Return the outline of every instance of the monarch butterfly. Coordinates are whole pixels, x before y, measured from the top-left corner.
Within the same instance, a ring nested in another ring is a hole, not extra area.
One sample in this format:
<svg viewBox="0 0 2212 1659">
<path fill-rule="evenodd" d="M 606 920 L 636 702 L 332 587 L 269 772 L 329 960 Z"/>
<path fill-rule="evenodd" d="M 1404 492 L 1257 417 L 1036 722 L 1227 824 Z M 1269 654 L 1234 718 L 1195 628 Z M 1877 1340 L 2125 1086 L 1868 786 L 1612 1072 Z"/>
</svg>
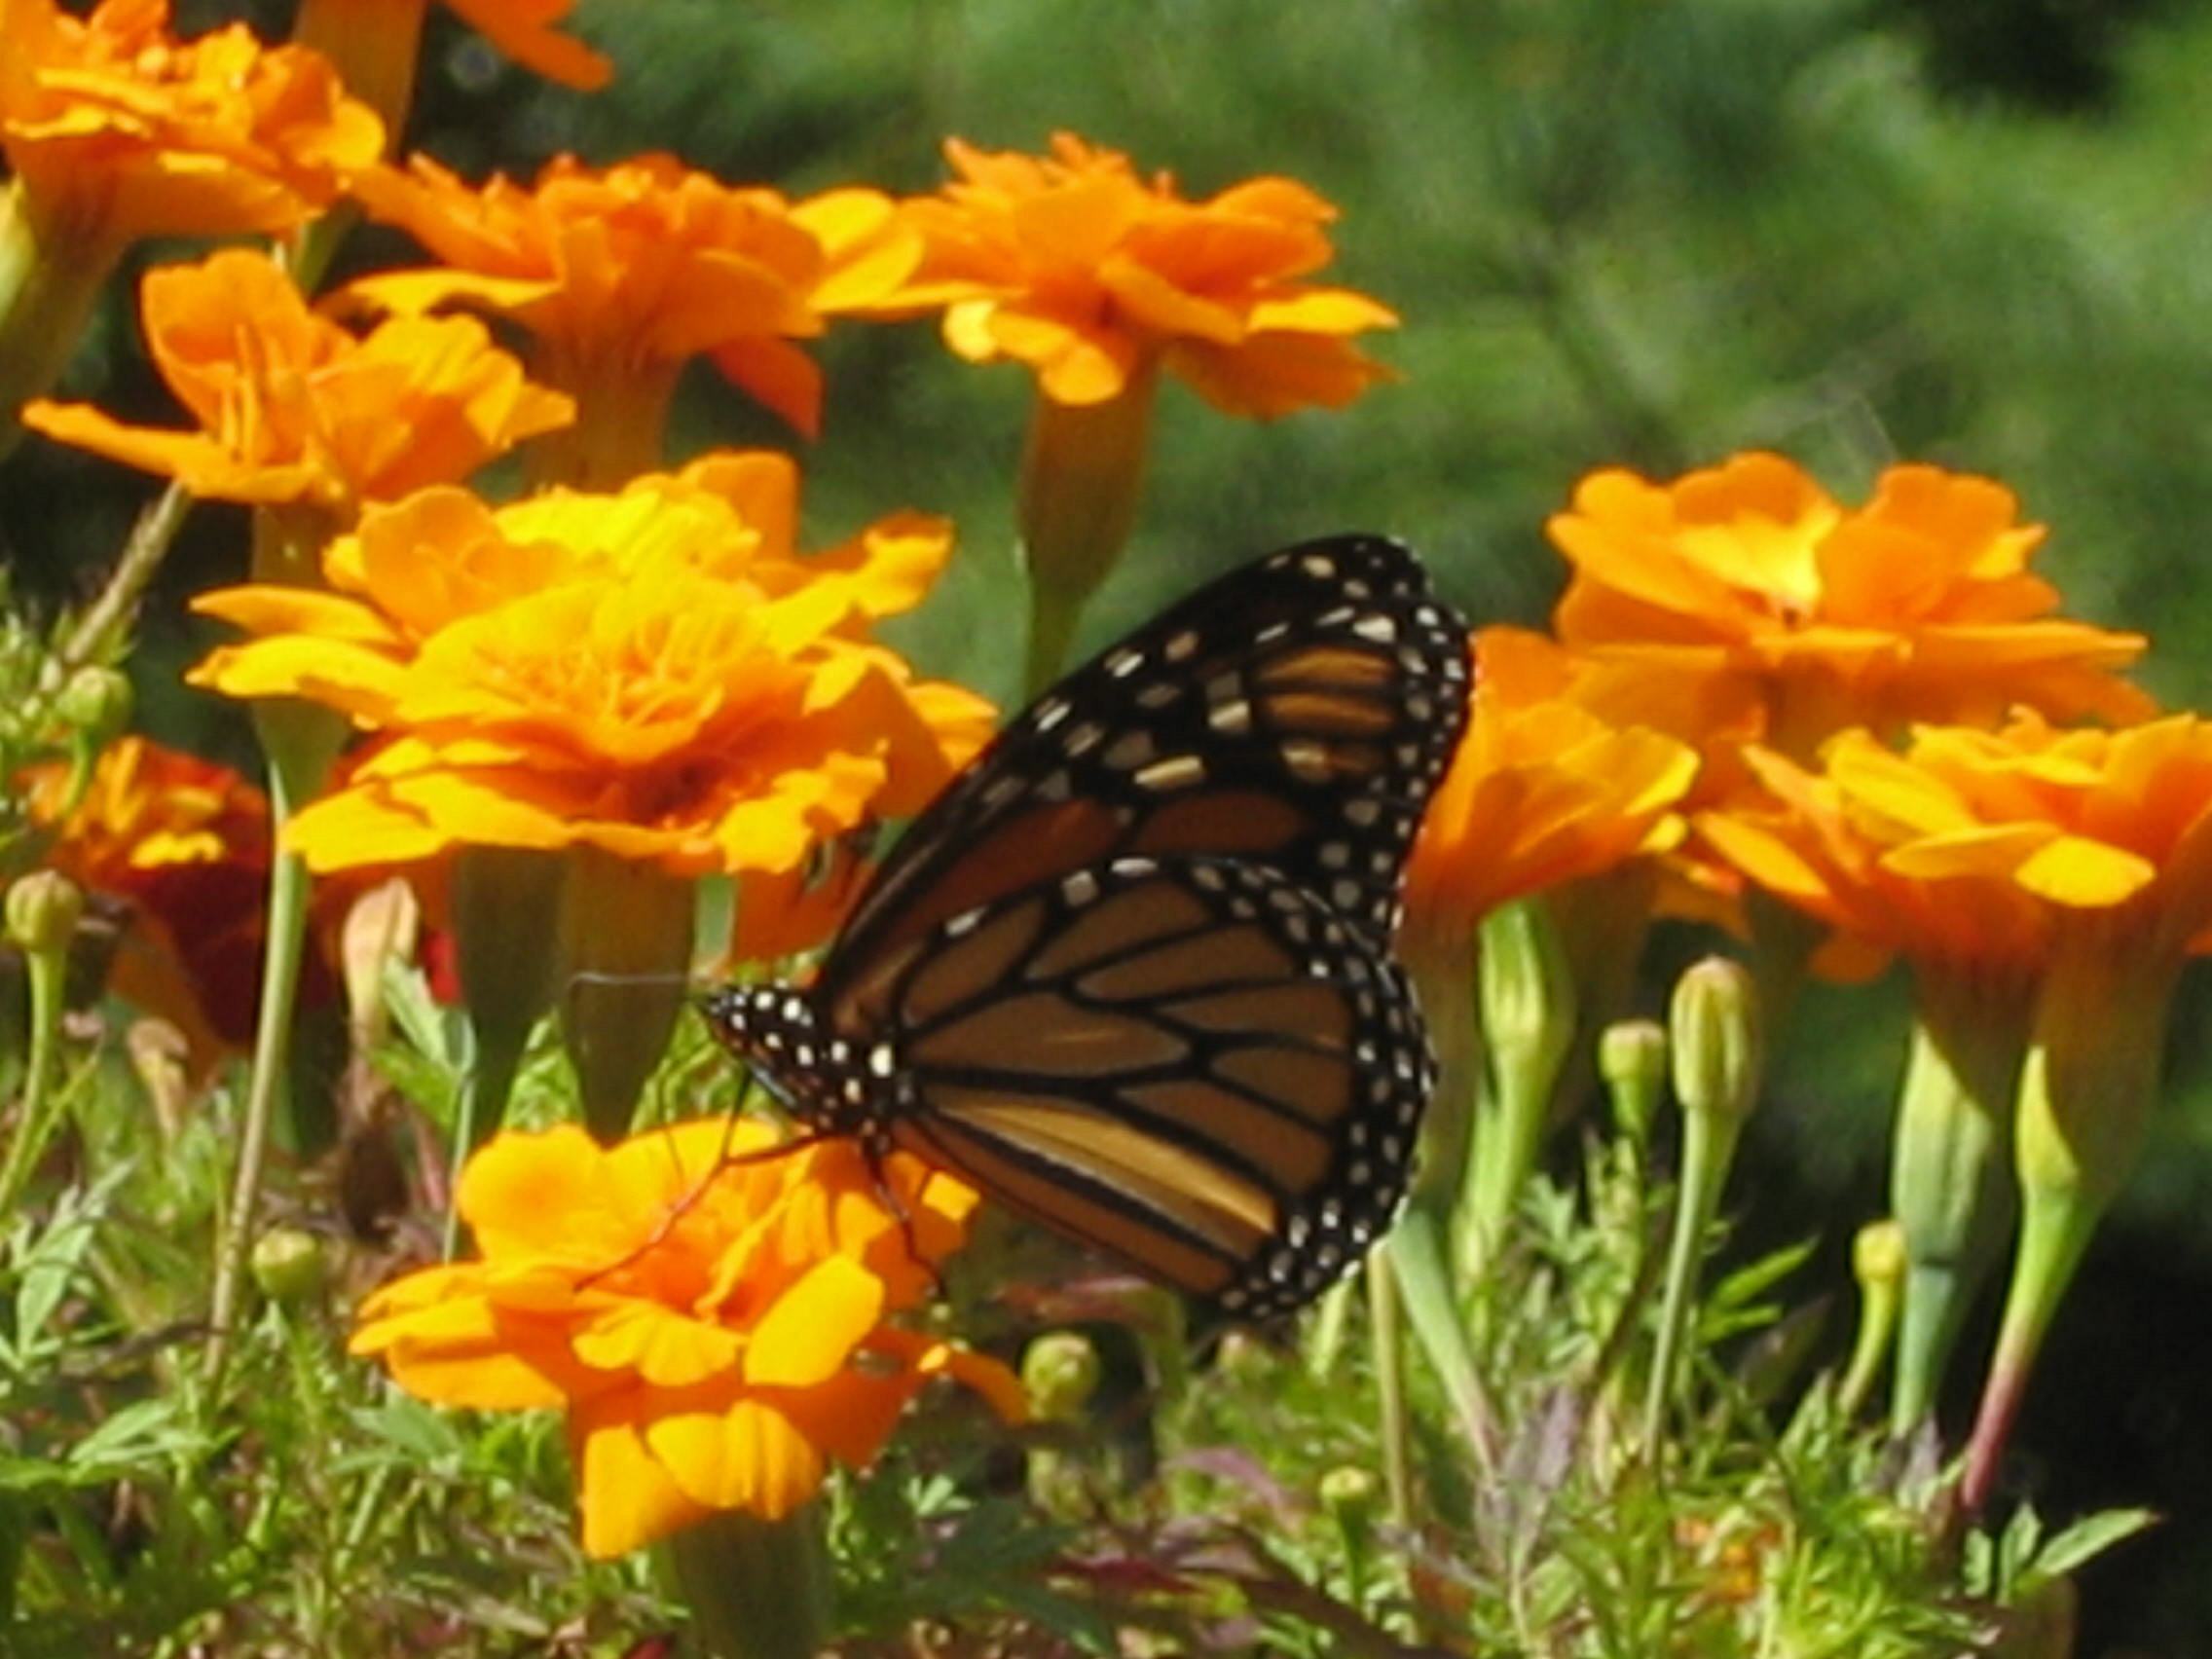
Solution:
<svg viewBox="0 0 2212 1659">
<path fill-rule="evenodd" d="M 856 1136 L 873 1158 L 900 1147 L 957 1172 L 999 1201 L 1237 1317 L 1260 1319 L 1303 1306 L 1356 1261 L 1401 1198 L 1434 1071 L 1411 983 L 1389 953 L 1408 847 L 1465 721 L 1466 624 L 1436 596 L 1413 552 L 1390 540 L 1347 535 L 1286 548 L 1213 582 L 1070 675 L 1019 716 L 912 825 L 863 895 L 810 987 L 723 987 L 703 1004 L 716 1034 L 812 1132 Z"/>
</svg>

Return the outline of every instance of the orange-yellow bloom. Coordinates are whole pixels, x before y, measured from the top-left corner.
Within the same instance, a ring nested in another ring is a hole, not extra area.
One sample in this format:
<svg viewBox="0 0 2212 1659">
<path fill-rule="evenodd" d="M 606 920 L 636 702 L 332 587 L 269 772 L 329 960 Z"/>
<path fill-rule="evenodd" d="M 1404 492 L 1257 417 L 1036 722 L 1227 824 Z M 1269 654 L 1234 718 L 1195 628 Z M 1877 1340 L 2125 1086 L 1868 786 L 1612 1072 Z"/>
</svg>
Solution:
<svg viewBox="0 0 2212 1659">
<path fill-rule="evenodd" d="M 2104 915 L 2136 956 L 2168 961 L 2212 949 L 2212 723 L 2194 715 L 2172 716 L 2116 731 L 2059 729 L 2024 710 L 1998 732 L 1931 727 L 1918 729 L 1904 755 L 1893 754 L 1862 733 L 1840 737 L 1826 758 L 1827 772 L 1862 823 L 1888 845 L 1881 862 L 1891 872 L 1925 881 L 1972 878 L 2001 880 L 2060 915 Z"/>
<path fill-rule="evenodd" d="M 383 145 L 382 127 L 366 107 L 345 96 L 327 60 L 299 47 L 265 47 L 240 23 L 182 43 L 168 32 L 168 0 L 108 0 L 81 20 L 47 0 L 0 0 L 0 147 L 42 222 L 88 263 L 104 267 L 128 242 L 144 237 L 270 234 L 293 227 L 336 197 L 353 172 L 375 161 Z"/>
<path fill-rule="evenodd" d="M 566 423 L 573 413 L 570 399 L 533 385 L 475 318 L 393 318 L 359 339 L 309 308 L 292 283 L 264 254 L 231 249 L 195 264 L 150 271 L 140 289 L 145 332 L 157 369 L 202 428 L 188 433 L 127 425 L 89 406 L 39 402 L 24 410 L 25 425 L 137 467 L 175 476 L 194 495 L 250 502 L 307 502 L 350 521 L 361 502 L 392 499 L 433 483 L 460 482 L 514 443 Z"/>
<path fill-rule="evenodd" d="M 709 459 L 675 476 L 649 475 L 613 497 L 553 493 L 495 510 L 457 490 L 433 490 L 371 512 L 324 559 L 331 592 L 256 586 L 204 597 L 199 608 L 244 626 L 256 639 L 216 652 L 193 677 L 236 696 L 304 696 L 339 709 L 385 738 L 340 792 L 310 805 L 286 828 L 287 842 L 318 869 L 423 860 L 465 843 L 546 849 L 589 846 L 686 876 L 715 871 L 792 872 L 819 846 L 874 818 L 911 815 L 988 735 L 988 706 L 953 685 L 916 681 L 903 660 L 865 638 L 872 621 L 917 603 L 948 554 L 950 530 L 940 521 L 898 514 L 832 552 L 804 558 L 793 548 L 797 474 L 787 458 L 764 454 Z"/>
<path fill-rule="evenodd" d="M 877 1178 L 855 1143 L 833 1140 L 768 1157 L 775 1133 L 757 1122 L 704 1119 L 603 1148 L 574 1126 L 497 1138 L 468 1161 L 458 1198 L 483 1259 L 418 1272 L 377 1292 L 362 1308 L 352 1350 L 381 1357 L 402 1387 L 432 1401 L 483 1410 L 556 1408 L 566 1411 L 585 1548 L 599 1558 L 618 1555 L 722 1510 L 781 1518 L 816 1493 L 831 1461 L 860 1467 L 880 1452 L 904 1405 L 932 1376 L 952 1375 L 979 1389 L 1009 1419 L 1020 1416 L 1019 1382 L 997 1363 L 886 1321 L 927 1294 L 933 1265 L 958 1246 L 977 1196 L 947 1176 L 895 1154 Z"/>
<path fill-rule="evenodd" d="M 2015 498 L 1998 483 L 1917 464 L 1888 469 L 1866 508 L 1847 511 L 1788 460 L 1752 453 L 1662 486 L 1615 469 L 1589 476 L 1548 531 L 1575 571 L 1555 619 L 1561 641 L 1643 682 L 1639 698 L 1661 708 L 1700 704 L 1714 726 L 1808 762 L 1824 738 L 1858 725 L 1891 736 L 1912 721 L 1991 724 L 2015 703 L 2062 719 L 2091 713 L 2117 721 L 2142 718 L 2151 706 L 2143 693 L 2115 677 L 2143 651 L 2144 638 L 2052 617 L 2057 594 L 2027 567 L 2043 529 L 2017 523 Z"/>
<path fill-rule="evenodd" d="M 1679 810 L 1698 773 L 1698 755 L 1687 745 L 1645 727 L 1617 723 L 1584 700 L 1571 655 L 1534 635 L 1495 626 L 1480 631 L 1474 644 L 1475 686 L 1467 733 L 1427 813 L 1407 872 L 1407 907 L 1415 927 L 1466 929 L 1487 912 L 1509 900 L 1600 872 L 1641 854 L 1663 851 L 1678 841 L 1684 829 Z"/>
<path fill-rule="evenodd" d="M 1861 735 L 1839 738 L 1826 757 L 1827 774 L 1869 834 L 1887 844 L 1880 863 L 1899 876 L 1929 883 L 1977 880 L 2008 885 L 2048 914 L 2051 944 L 2038 982 L 2011 1128 L 2021 1216 L 2010 1289 L 1969 1454 L 1961 1498 L 1970 1509 L 1983 1501 L 2050 1318 L 2103 1214 L 2141 1154 L 2156 1104 L 2170 1010 L 2185 958 L 2212 951 L 2212 723 L 2194 715 L 2173 716 L 2117 731 L 2060 731 L 2027 711 L 1996 732 L 1922 727 L 1900 756 Z"/>
<path fill-rule="evenodd" d="M 197 1069 L 205 1069 L 225 1048 L 242 1048 L 251 1036 L 258 995 L 271 833 L 268 798 L 230 768 L 127 735 L 103 750 L 81 799 L 69 804 L 70 767 L 58 762 L 30 767 L 18 778 L 31 821 L 53 836 L 44 861 L 89 892 L 121 902 L 129 913 L 106 982 L 112 994 L 172 1024 L 183 1034 Z"/>
<path fill-rule="evenodd" d="M 937 196 L 905 203 L 905 216 L 924 234 L 929 250 L 907 298 L 945 304 L 943 337 L 954 351 L 973 362 L 1012 357 L 1032 367 L 1048 400 L 1088 406 L 1113 400 L 1158 362 L 1231 415 L 1275 417 L 1303 407 L 1346 405 L 1389 372 L 1351 344 L 1358 335 L 1396 324 L 1395 313 L 1364 294 L 1305 280 L 1333 257 L 1326 229 L 1336 210 L 1309 188 L 1281 177 L 1252 178 L 1200 203 L 1184 200 L 1167 174 L 1142 179 L 1126 157 L 1061 132 L 1046 158 L 984 152 L 952 138 L 945 150 L 960 177 Z"/>
<path fill-rule="evenodd" d="M 540 377 L 578 396 L 585 424 L 624 427 L 632 456 L 658 438 L 667 396 L 684 360 L 710 353 L 725 375 L 803 433 L 817 429 L 821 392 L 820 370 L 794 342 L 822 334 L 829 316 L 880 303 L 904 280 L 920 255 L 919 240 L 900 224 L 889 199 L 868 191 L 842 190 L 794 203 L 770 189 L 733 189 L 667 155 L 647 155 L 601 170 L 557 157 L 528 188 L 497 176 L 478 189 L 420 156 L 403 171 L 383 167 L 360 180 L 357 193 L 372 213 L 406 229 L 448 266 L 363 278 L 351 290 L 382 306 L 412 314 L 458 303 L 510 315 L 535 337 Z"/>
</svg>

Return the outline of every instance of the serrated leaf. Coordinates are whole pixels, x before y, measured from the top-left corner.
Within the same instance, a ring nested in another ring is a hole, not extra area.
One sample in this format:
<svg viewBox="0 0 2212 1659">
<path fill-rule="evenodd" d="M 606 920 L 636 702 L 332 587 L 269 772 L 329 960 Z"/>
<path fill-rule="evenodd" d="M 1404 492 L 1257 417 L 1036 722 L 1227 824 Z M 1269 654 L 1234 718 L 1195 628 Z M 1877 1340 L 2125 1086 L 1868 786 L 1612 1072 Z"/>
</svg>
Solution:
<svg viewBox="0 0 2212 1659">
<path fill-rule="evenodd" d="M 2158 1524 L 2162 1517 L 2149 1508 L 2130 1508 L 2100 1512 L 2077 1521 L 2048 1539 L 2032 1563 L 2021 1566 L 2022 1589 L 2070 1573 L 2094 1557 Z"/>
</svg>

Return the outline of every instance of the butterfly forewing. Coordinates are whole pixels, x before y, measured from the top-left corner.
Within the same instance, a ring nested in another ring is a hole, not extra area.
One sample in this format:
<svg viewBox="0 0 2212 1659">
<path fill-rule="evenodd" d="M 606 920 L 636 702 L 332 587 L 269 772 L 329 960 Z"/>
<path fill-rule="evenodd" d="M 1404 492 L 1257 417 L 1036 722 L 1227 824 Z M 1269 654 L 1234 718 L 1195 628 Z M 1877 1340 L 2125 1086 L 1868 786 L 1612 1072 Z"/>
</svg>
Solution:
<svg viewBox="0 0 2212 1659">
<path fill-rule="evenodd" d="M 1401 866 L 1423 807 L 1458 737 L 1465 699 L 1465 630 L 1408 548 L 1383 538 L 1346 536 L 1291 547 L 1212 583 L 1077 670 L 1022 714 L 907 831 L 824 966 L 824 1006 L 840 1031 L 863 1032 L 878 1014 L 884 969 L 939 921 L 1072 868 L 1124 856 L 1188 853 L 1245 859 L 1273 867 L 1382 935 L 1394 925 Z"/>
</svg>

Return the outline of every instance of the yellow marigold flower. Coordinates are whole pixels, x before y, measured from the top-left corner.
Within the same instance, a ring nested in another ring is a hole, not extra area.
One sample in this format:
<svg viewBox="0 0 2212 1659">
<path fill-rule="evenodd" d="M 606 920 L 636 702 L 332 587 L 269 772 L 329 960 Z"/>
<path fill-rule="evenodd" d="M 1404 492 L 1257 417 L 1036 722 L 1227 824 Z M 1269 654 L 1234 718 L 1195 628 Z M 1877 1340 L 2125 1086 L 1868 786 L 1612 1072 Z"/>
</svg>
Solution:
<svg viewBox="0 0 2212 1659">
<path fill-rule="evenodd" d="M 950 1178 L 898 1154 L 876 1174 L 853 1142 L 826 1141 L 768 1158 L 775 1132 L 756 1122 L 690 1122 L 604 1149 L 575 1127 L 499 1136 L 469 1160 L 458 1198 L 483 1259 L 421 1271 L 383 1288 L 363 1304 L 352 1351 L 381 1358 L 402 1387 L 429 1401 L 482 1410 L 565 1410 L 586 1551 L 614 1557 L 722 1510 L 779 1519 L 817 1492 L 831 1461 L 864 1466 L 881 1450 L 903 1407 L 932 1376 L 951 1375 L 978 1389 L 1009 1419 L 1021 1416 L 1019 1381 L 996 1362 L 886 1321 L 927 1294 L 934 1265 L 959 1245 L 977 1196 Z"/>
<path fill-rule="evenodd" d="M 2058 595 L 2027 567 L 2043 529 L 2018 523 L 2016 498 L 1997 482 L 1914 464 L 1889 468 L 1865 508 L 1847 511 L 1788 460 L 1752 453 L 1662 486 L 1617 469 L 1592 474 L 1547 529 L 1575 571 L 1554 620 L 1561 641 L 1641 679 L 1657 707 L 1698 702 L 1717 727 L 1808 761 L 1826 736 L 1859 725 L 1889 736 L 1914 721 L 1991 724 L 2017 703 L 2062 719 L 2091 713 L 2117 721 L 2142 718 L 2152 706 L 2142 692 L 2114 677 L 2143 651 L 2145 639 L 2052 617 Z"/>
<path fill-rule="evenodd" d="M 645 155 L 601 170 L 557 157 L 528 188 L 497 175 L 479 189 L 419 156 L 402 171 L 384 166 L 361 178 L 356 193 L 373 214 L 406 229 L 449 266 L 362 278 L 351 290 L 387 308 L 412 314 L 458 303 L 509 315 L 535 335 L 540 378 L 578 396 L 582 420 L 631 461 L 657 445 L 667 397 L 685 359 L 708 352 L 725 375 L 800 431 L 812 436 L 818 425 L 822 378 L 811 358 L 793 342 L 821 335 L 830 316 L 879 303 L 902 284 L 921 254 L 918 239 L 899 221 L 888 197 L 848 189 L 795 203 L 770 189 L 732 189 L 668 155 Z M 578 481 L 605 478 L 614 461 L 595 457 L 597 464 Z"/>
<path fill-rule="evenodd" d="M 256 586 L 204 597 L 198 608 L 244 626 L 256 639 L 214 653 L 193 678 L 236 696 L 307 696 L 386 736 L 340 792 L 310 805 L 286 828 L 287 840 L 317 869 L 422 860 L 468 843 L 549 849 L 588 846 L 682 874 L 793 870 L 820 845 L 873 818 L 911 815 L 987 737 L 989 706 L 953 685 L 915 681 L 904 661 L 865 638 L 868 623 L 915 604 L 949 552 L 945 524 L 911 513 L 884 520 L 842 548 L 807 559 L 792 546 L 797 473 L 786 457 L 716 457 L 675 476 L 649 475 L 612 497 L 555 492 L 495 510 L 458 490 L 432 490 L 365 514 L 357 534 L 333 543 L 323 566 L 332 592 Z"/>
<path fill-rule="evenodd" d="M 0 10 L 0 148 L 44 221 L 67 226 L 71 245 L 114 252 L 141 237 L 279 233 L 334 200 L 350 174 L 377 159 L 384 135 L 375 115 L 345 95 L 327 60 L 300 47 L 266 47 L 240 23 L 183 43 L 168 32 L 168 0 L 108 0 L 81 20 L 47 0 L 5 0 Z"/>
<path fill-rule="evenodd" d="M 176 479 L 195 495 L 249 502 L 306 501 L 350 521 L 362 501 L 389 500 L 430 484 L 461 481 L 513 444 L 571 420 L 571 400 L 533 385 L 476 318 L 393 318 L 360 339 L 310 309 L 287 276 L 261 253 L 231 249 L 198 264 L 152 270 L 140 287 L 144 329 L 156 367 L 202 429 L 183 433 L 124 424 L 88 406 L 39 402 L 24 410 L 24 424 L 53 437 Z"/>
<path fill-rule="evenodd" d="M 1428 810 L 1407 870 L 1407 909 L 1417 927 L 1465 929 L 1497 904 L 1604 870 L 1641 854 L 1663 851 L 1680 839 L 1683 824 L 1678 812 L 1699 770 L 1695 750 L 1655 730 L 1616 722 L 1587 701 L 1571 655 L 1535 635 L 1494 626 L 1480 631 L 1474 644 L 1475 688 L 1467 732 Z"/>
<path fill-rule="evenodd" d="M 1287 178 L 1256 177 L 1199 203 L 1183 199 L 1169 175 L 1140 178 L 1127 157 L 1061 131 L 1045 158 L 982 151 L 951 138 L 945 150 L 959 177 L 938 196 L 905 203 L 905 216 L 925 237 L 929 251 L 907 296 L 945 304 L 943 335 L 953 351 L 974 362 L 1012 357 L 1033 368 L 1046 397 L 1061 404 L 1091 405 L 1114 399 L 1157 361 L 1191 384 L 1206 400 L 1229 414 L 1270 418 L 1310 405 L 1342 407 L 1390 373 L 1350 344 L 1357 335 L 1396 324 L 1396 313 L 1361 293 L 1304 280 L 1333 257 L 1326 228 L 1336 210 L 1312 191 Z"/>
<path fill-rule="evenodd" d="M 205 1070 L 225 1049 L 242 1049 L 250 1040 L 258 998 L 271 836 L 270 807 L 265 794 L 231 769 L 133 735 L 120 738 L 101 751 L 81 799 L 69 804 L 70 766 L 56 761 L 28 768 L 18 780 L 31 821 L 52 836 L 43 862 L 89 891 L 121 903 L 129 916 L 106 980 L 111 994 L 174 1025 L 185 1038 L 196 1070 Z"/>
</svg>

